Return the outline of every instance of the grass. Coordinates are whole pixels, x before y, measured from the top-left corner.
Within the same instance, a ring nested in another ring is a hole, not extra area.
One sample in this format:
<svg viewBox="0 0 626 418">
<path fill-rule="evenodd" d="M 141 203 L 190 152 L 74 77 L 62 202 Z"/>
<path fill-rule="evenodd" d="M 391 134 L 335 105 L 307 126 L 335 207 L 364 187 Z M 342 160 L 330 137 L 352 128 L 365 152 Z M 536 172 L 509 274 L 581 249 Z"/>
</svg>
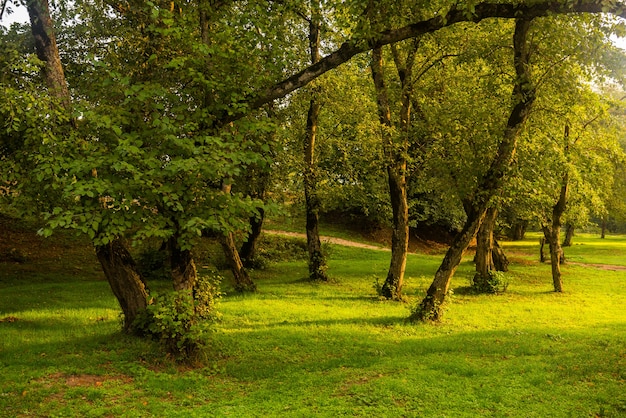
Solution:
<svg viewBox="0 0 626 418">
<path fill-rule="evenodd" d="M 212 337 L 213 348 L 204 367 L 183 367 L 166 358 L 156 343 L 121 335 L 117 303 L 86 252 L 70 253 L 83 263 L 78 271 L 68 262 L 56 269 L 53 262 L 32 257 L 24 264 L 2 263 L 0 272 L 0 416 L 15 417 L 63 416 L 124 417 L 179 416 L 252 417 L 365 416 L 474 417 L 478 416 L 517 417 L 617 417 L 626 415 L 626 344 L 623 337 L 626 331 L 626 271 L 607 271 L 583 265 L 563 265 L 565 294 L 551 292 L 550 265 L 537 263 L 537 240 L 531 235 L 525 242 L 505 244 L 513 260 L 506 294 L 473 296 L 464 291 L 474 268 L 468 256 L 461 265 L 451 286 L 456 290 L 441 325 L 405 323 L 411 304 L 420 301 L 442 257 L 417 254 L 409 256 L 405 293 L 411 301 L 408 305 L 376 299 L 373 287 L 375 278 L 384 279 L 390 256 L 387 252 L 332 246 L 329 272 L 335 281 L 326 285 L 305 282 L 306 264 L 300 260 L 283 261 L 253 273 L 260 291 L 244 295 L 228 292 L 219 305 L 223 318 Z M 616 263 L 626 255 L 626 236 L 602 240 L 580 235 L 570 252 L 584 263 Z"/>
</svg>

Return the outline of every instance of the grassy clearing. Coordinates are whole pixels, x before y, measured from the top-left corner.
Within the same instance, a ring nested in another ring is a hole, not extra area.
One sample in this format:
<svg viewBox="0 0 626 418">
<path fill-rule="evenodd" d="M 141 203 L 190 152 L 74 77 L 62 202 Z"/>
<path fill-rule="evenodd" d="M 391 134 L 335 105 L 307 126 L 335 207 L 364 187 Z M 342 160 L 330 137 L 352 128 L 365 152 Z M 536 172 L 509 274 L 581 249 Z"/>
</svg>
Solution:
<svg viewBox="0 0 626 418">
<path fill-rule="evenodd" d="M 181 416 L 253 417 L 258 416 L 381 416 L 474 417 L 479 416 L 548 417 L 623 416 L 626 412 L 626 344 L 623 337 L 626 330 L 626 273 L 576 265 L 563 266 L 566 294 L 552 293 L 549 265 L 537 263 L 537 240 L 531 236 L 526 242 L 506 244 L 514 259 L 506 294 L 478 296 L 465 294 L 473 268 L 469 256 L 458 270 L 453 285 L 456 291 L 442 324 L 406 324 L 410 305 L 381 301 L 374 297 L 373 280 L 385 277 L 390 253 L 333 246 L 329 272 L 335 280 L 330 284 L 306 283 L 306 264 L 298 259 L 271 265 L 268 269 L 254 272 L 260 291 L 252 295 L 227 294 L 219 305 L 224 317 L 212 338 L 215 350 L 208 355 L 206 368 L 180 367 L 164 357 L 156 344 L 119 334 L 118 308 L 106 284 L 83 255 L 82 272 L 39 269 L 35 261 L 21 265 L 1 264 L 0 292 L 0 416 L 122 416 L 126 417 Z M 568 249 L 587 264 L 626 258 L 626 237 L 615 237 L 601 242 L 590 236 L 578 236 L 579 245 Z M 419 300 L 440 262 L 441 256 L 411 255 L 407 268 L 406 293 L 413 303 Z M 20 273 L 20 268 L 29 268 L 29 274 Z"/>
</svg>

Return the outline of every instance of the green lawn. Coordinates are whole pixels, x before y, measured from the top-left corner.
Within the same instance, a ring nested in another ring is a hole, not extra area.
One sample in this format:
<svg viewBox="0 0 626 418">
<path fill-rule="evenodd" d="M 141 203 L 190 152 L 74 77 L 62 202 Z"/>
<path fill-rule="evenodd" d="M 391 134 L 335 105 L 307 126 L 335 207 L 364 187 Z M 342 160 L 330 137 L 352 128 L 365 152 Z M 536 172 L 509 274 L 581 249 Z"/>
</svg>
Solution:
<svg viewBox="0 0 626 418">
<path fill-rule="evenodd" d="M 333 246 L 329 272 L 335 282 L 314 285 L 303 280 L 307 272 L 303 261 L 286 261 L 254 273 L 259 289 L 257 294 L 238 295 L 229 291 L 219 305 L 224 319 L 218 324 L 205 367 L 176 366 L 155 343 L 121 335 L 116 301 L 92 264 L 77 270 L 38 269 L 36 259 L 19 267 L 0 263 L 0 416 L 15 417 L 48 416 L 144 417 L 208 416 L 253 417 L 363 416 L 372 417 L 585 417 L 626 415 L 626 271 L 608 271 L 581 265 L 563 265 L 565 294 L 551 292 L 550 266 L 538 264 L 537 236 L 520 243 L 504 243 L 514 262 L 507 276 L 510 285 L 506 294 L 477 296 L 465 292 L 473 270 L 470 253 L 453 280 L 454 295 L 441 325 L 405 323 L 411 305 L 422 297 L 442 256 L 410 255 L 405 292 L 411 303 L 403 304 L 377 300 L 373 288 L 375 278 L 384 279 L 390 253 Z M 626 264 L 626 237 L 610 237 L 604 241 L 582 234 L 567 253 L 579 263 Z"/>
</svg>

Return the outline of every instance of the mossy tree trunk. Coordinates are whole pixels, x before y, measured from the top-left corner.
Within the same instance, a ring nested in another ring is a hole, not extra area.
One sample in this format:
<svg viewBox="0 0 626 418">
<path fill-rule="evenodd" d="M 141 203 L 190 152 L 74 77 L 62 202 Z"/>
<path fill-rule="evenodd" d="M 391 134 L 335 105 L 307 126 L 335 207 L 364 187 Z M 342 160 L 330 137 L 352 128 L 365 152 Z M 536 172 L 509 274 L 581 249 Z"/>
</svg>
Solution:
<svg viewBox="0 0 626 418">
<path fill-rule="evenodd" d="M 535 88 L 531 81 L 529 63 L 530 51 L 527 37 L 532 19 L 517 19 L 513 38 L 514 50 L 514 64 L 516 75 L 516 79 L 512 94 L 514 106 L 511 111 L 496 154 L 488 170 L 480 180 L 471 198 L 471 203 L 466 207 L 467 219 L 462 230 L 454 239 L 442 262 L 428 291 L 426 296 L 417 307 L 411 316 L 410 320 L 439 320 L 443 313 L 442 307 L 449 289 L 451 278 L 459 265 L 464 251 L 477 232 L 491 204 L 491 200 L 499 190 L 505 176 L 508 172 L 517 147 L 518 138 L 527 119 L 535 99 Z"/>
</svg>

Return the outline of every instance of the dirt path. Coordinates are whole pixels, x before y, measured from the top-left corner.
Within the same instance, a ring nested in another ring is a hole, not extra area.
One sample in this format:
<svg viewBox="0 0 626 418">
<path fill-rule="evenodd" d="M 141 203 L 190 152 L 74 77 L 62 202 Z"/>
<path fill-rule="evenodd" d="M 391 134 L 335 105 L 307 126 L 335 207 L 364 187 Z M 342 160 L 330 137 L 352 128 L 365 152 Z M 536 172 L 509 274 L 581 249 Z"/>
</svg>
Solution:
<svg viewBox="0 0 626 418">
<path fill-rule="evenodd" d="M 593 264 L 576 262 L 572 262 L 568 261 L 567 264 L 580 266 L 585 267 L 591 267 L 603 270 L 612 271 L 626 271 L 626 266 L 615 265 L 597 264 Z"/>
<path fill-rule="evenodd" d="M 320 240 L 323 242 L 333 244 L 352 247 L 383 251 L 390 251 L 389 248 L 362 243 L 352 241 L 339 238 L 332 237 L 326 236 L 320 236 Z M 272 235 L 277 235 L 293 237 L 302 238 L 306 239 L 306 234 L 302 233 L 272 230 L 264 230 L 265 233 Z"/>
</svg>

